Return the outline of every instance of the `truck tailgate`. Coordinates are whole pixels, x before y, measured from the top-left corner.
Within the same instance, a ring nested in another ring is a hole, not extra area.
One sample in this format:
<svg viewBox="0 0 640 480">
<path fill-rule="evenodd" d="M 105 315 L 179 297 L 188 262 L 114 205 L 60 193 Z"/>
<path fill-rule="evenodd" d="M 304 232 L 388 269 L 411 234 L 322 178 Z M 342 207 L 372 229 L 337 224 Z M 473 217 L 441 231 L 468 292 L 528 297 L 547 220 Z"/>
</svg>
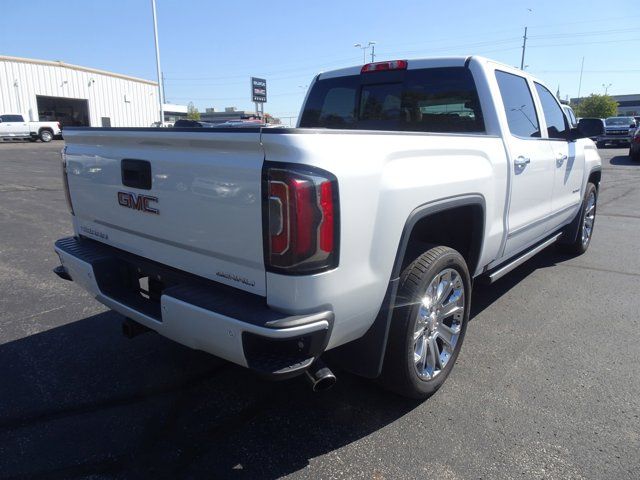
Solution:
<svg viewBox="0 0 640 480">
<path fill-rule="evenodd" d="M 69 129 L 65 131 L 68 182 L 75 216 L 75 230 L 79 234 L 178 269 L 265 296 L 265 275 L 262 238 L 261 173 L 264 158 L 259 129 L 226 131 L 187 131 L 160 129 Z"/>
</svg>

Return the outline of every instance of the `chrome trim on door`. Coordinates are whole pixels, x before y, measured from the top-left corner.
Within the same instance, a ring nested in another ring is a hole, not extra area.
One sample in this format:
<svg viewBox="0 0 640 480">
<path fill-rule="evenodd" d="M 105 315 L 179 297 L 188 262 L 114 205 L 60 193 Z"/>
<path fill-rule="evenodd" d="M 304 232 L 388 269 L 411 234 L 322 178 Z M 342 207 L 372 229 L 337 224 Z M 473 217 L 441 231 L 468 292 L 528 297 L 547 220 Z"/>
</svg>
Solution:
<svg viewBox="0 0 640 480">
<path fill-rule="evenodd" d="M 582 203 L 577 203 L 566 207 L 556 212 L 552 213 L 533 222 L 529 224 L 520 227 L 509 232 L 507 236 L 508 238 L 512 238 L 530 229 L 538 226 L 542 223 L 546 222 L 557 216 L 561 215 L 573 209 L 577 209 Z"/>
</svg>

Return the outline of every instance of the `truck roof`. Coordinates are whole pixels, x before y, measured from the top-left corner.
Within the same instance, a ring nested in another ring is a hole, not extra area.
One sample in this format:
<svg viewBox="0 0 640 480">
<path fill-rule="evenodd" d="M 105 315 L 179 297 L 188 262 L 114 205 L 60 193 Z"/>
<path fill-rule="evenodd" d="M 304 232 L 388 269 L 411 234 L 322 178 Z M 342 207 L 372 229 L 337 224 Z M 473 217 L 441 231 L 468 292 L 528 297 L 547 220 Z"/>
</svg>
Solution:
<svg viewBox="0 0 640 480">
<path fill-rule="evenodd" d="M 407 70 L 440 67 L 459 67 L 463 66 L 472 60 L 484 64 L 491 63 L 495 66 L 499 66 L 506 71 L 528 77 L 540 83 L 545 83 L 528 73 L 510 65 L 478 55 L 468 55 L 464 56 L 429 57 L 425 58 L 411 58 L 407 59 L 403 58 L 389 60 L 406 60 L 408 63 Z M 319 73 L 315 80 L 360 74 L 363 65 L 351 66 Z"/>
<path fill-rule="evenodd" d="M 424 58 L 406 59 L 408 63 L 407 70 L 432 67 L 463 66 L 470 56 L 456 56 L 454 57 L 440 57 Z M 363 65 L 351 66 L 319 73 L 318 79 L 323 79 L 344 76 L 360 74 Z"/>
</svg>

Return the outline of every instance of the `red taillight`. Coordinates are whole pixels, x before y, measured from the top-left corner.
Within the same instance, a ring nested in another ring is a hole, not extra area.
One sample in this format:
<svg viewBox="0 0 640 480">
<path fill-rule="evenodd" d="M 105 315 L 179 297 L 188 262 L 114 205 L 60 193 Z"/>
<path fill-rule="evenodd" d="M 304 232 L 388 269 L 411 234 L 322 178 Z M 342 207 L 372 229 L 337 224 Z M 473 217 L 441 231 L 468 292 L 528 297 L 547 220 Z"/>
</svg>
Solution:
<svg viewBox="0 0 640 480">
<path fill-rule="evenodd" d="M 289 248 L 289 229 L 288 208 L 284 208 L 288 203 L 288 188 L 286 184 L 282 182 L 271 182 L 269 186 L 269 191 L 270 195 L 269 200 L 269 216 L 274 219 L 278 216 L 279 220 L 277 225 L 270 228 L 270 234 L 271 250 L 277 254 L 282 254 Z"/>
<path fill-rule="evenodd" d="M 63 184 L 65 195 L 66 200 L 69 212 L 74 216 L 74 211 L 71 199 L 68 180 L 67 164 L 66 151 L 67 147 L 65 146 L 61 152 L 61 162 L 62 170 Z"/>
<path fill-rule="evenodd" d="M 265 167 L 265 189 L 268 194 L 266 201 L 264 228 L 265 232 L 265 265 L 271 271 L 294 274 L 307 274 L 314 273 L 336 267 L 338 262 L 337 239 L 338 227 L 337 208 L 337 182 L 334 176 L 324 171 L 315 168 L 268 163 Z"/>
<path fill-rule="evenodd" d="M 640 143 L 640 131 L 638 134 L 637 132 L 633 138 L 633 143 Z"/>
<path fill-rule="evenodd" d="M 320 227 L 320 249 L 325 252 L 332 252 L 334 244 L 334 215 L 333 192 L 332 183 L 328 181 L 321 183 L 320 190 L 320 204 L 323 217 Z"/>
<path fill-rule="evenodd" d="M 393 61 L 389 61 L 370 63 L 363 66 L 361 70 L 361 74 L 381 71 L 398 70 L 406 70 L 408 66 L 408 62 L 405 60 L 397 60 Z"/>
<path fill-rule="evenodd" d="M 292 206 L 296 214 L 292 218 L 292 223 L 294 227 L 293 250 L 294 254 L 299 257 L 303 257 L 312 253 L 312 245 L 314 233 L 314 217 L 316 216 L 314 211 L 313 186 L 310 180 L 294 179 L 290 180 L 293 185 L 294 202 Z"/>
</svg>

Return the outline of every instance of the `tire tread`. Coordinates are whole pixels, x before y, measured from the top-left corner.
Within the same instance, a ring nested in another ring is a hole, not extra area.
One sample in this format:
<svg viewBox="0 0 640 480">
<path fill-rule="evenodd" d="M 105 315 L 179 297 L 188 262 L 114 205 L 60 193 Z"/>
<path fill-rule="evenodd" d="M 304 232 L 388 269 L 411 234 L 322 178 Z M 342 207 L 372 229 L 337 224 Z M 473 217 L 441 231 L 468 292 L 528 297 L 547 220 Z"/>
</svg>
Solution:
<svg viewBox="0 0 640 480">
<path fill-rule="evenodd" d="M 405 343 L 404 338 L 408 325 L 411 321 L 411 316 L 407 314 L 398 315 L 394 314 L 392 318 L 393 322 L 390 328 L 386 354 L 380 381 L 385 387 L 403 396 L 419 399 L 426 398 L 436 391 L 439 385 L 432 391 L 428 393 L 416 391 L 408 377 L 409 373 L 406 368 L 401 368 L 403 360 Z M 428 250 L 421 254 L 407 266 L 401 274 L 398 287 L 397 301 L 416 299 L 424 280 L 424 276 L 436 262 L 448 255 L 455 255 L 464 263 L 462 256 L 454 249 L 444 246 L 430 246 Z M 466 294 L 471 295 L 470 288 Z M 465 264 L 465 274 L 468 275 Z"/>
</svg>

